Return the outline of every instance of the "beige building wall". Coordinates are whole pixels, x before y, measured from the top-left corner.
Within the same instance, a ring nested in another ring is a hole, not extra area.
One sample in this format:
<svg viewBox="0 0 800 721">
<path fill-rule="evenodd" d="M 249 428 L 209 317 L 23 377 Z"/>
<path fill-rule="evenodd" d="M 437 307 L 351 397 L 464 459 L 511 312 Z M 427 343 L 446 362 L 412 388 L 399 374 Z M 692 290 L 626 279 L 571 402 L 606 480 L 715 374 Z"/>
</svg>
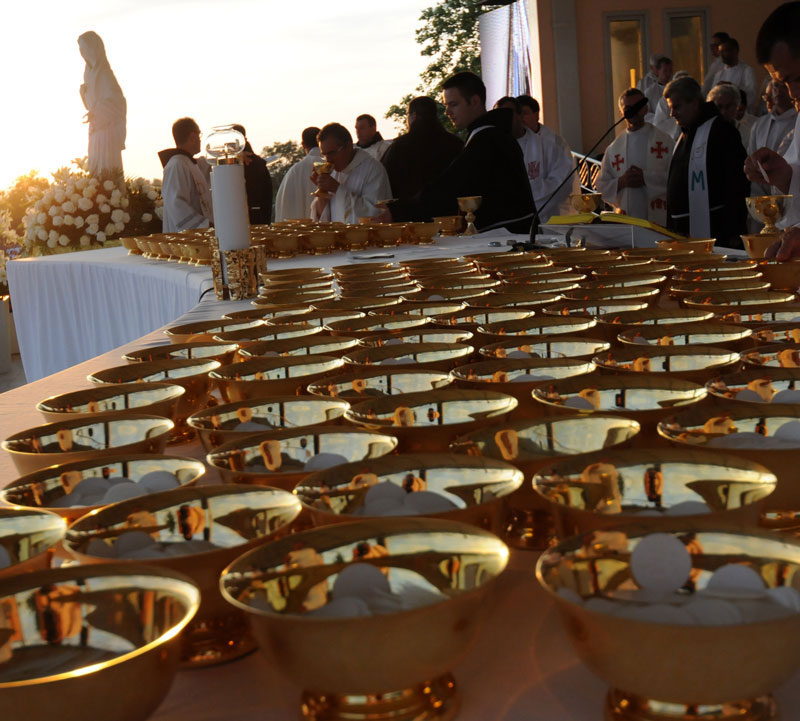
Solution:
<svg viewBox="0 0 800 721">
<path fill-rule="evenodd" d="M 687 0 L 529 0 L 532 33 L 538 28 L 541 85 L 542 122 L 562 133 L 575 150 L 587 151 L 618 115 L 610 100 L 606 51 L 605 19 L 608 13 L 629 12 L 643 12 L 647 14 L 645 48 L 645 66 L 648 54 L 660 52 L 670 55 L 665 34 L 665 11 L 687 9 L 708 10 L 707 37 L 717 31 L 726 31 L 740 43 L 740 60 L 752 66 L 760 82 L 767 76 L 762 67 L 757 65 L 755 57 L 755 38 L 761 24 L 770 12 L 782 3 L 778 0 L 711 0 L 702 4 Z M 571 29 L 564 26 L 563 19 L 569 16 L 574 7 L 574 41 Z M 601 150 L 614 138 L 610 135 L 597 151 Z M 534 57 L 534 74 L 537 69 Z"/>
</svg>

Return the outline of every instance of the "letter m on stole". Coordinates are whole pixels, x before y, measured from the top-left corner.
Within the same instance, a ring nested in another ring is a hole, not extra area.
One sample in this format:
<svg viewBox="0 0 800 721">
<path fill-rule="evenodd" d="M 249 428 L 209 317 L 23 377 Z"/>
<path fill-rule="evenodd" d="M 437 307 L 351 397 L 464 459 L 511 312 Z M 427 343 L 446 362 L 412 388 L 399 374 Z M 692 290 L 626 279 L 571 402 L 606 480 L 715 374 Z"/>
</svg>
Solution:
<svg viewBox="0 0 800 721">
<path fill-rule="evenodd" d="M 690 187 L 690 191 L 694 191 L 698 184 L 703 191 L 706 191 L 705 175 L 703 170 L 696 172 L 691 170 Z"/>
</svg>

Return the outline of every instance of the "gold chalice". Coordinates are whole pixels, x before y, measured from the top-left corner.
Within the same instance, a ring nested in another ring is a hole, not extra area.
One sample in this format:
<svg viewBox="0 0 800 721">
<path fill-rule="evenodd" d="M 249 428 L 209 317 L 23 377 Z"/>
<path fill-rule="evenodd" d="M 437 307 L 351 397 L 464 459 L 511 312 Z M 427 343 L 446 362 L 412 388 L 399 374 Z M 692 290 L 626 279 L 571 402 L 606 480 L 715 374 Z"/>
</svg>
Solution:
<svg viewBox="0 0 800 721">
<path fill-rule="evenodd" d="M 250 613 L 253 633 L 271 665 L 304 689 L 300 717 L 305 721 L 321 719 L 451 721 L 458 707 L 457 685 L 449 670 L 468 651 L 482 620 L 490 609 L 489 596 L 508 559 L 508 548 L 494 535 L 466 524 L 427 518 L 381 518 L 338 524 L 300 533 L 250 551 L 224 570 L 220 583 L 223 594 L 230 603 Z M 359 597 L 346 596 L 349 577 L 371 578 L 381 588 L 384 605 L 367 607 Z M 366 614 L 356 617 L 349 604 L 367 608 Z"/>
<path fill-rule="evenodd" d="M 199 604 L 199 590 L 186 576 L 172 571 L 139 565 L 110 563 L 39 571 L 15 576 L 0 583 L 0 606 L 5 612 L 0 658 L 0 718 L 9 719 L 84 721 L 91 715 L 118 721 L 143 721 L 152 715 L 170 689 L 180 657 L 180 633 L 194 616 Z"/>
<path fill-rule="evenodd" d="M 343 356 L 344 363 L 354 366 L 381 366 L 387 369 L 398 368 L 420 368 L 428 370 L 441 370 L 448 371 L 463 361 L 475 351 L 471 345 L 450 342 L 440 343 L 423 342 L 425 343 L 408 343 L 388 344 L 378 347 L 365 348 L 351 351 Z"/>
<path fill-rule="evenodd" d="M 593 213 L 599 212 L 603 206 L 602 194 L 598 193 L 584 193 L 580 194 L 570 194 L 569 199 L 571 204 L 578 214 Z"/>
<path fill-rule="evenodd" d="M 184 574 L 192 579 L 201 592 L 200 606 L 195 616 L 182 634 L 181 662 L 184 667 L 202 667 L 233 660 L 254 650 L 256 644 L 249 632 L 246 616 L 225 602 L 219 592 L 219 574 L 230 562 L 255 545 L 273 538 L 296 519 L 301 510 L 301 503 L 287 491 L 248 486 L 213 485 L 177 489 L 128 500 L 95 510 L 71 525 L 64 545 L 68 552 L 82 564 L 117 563 L 126 568 L 143 562 L 152 567 Z"/>
<path fill-rule="evenodd" d="M 555 603 L 578 657 L 611 687 L 605 703 L 605 718 L 611 721 L 770 721 L 778 718 L 772 691 L 793 676 L 800 664 L 800 648 L 794 641 L 800 630 L 800 613 L 769 599 L 771 593 L 797 594 L 800 545 L 763 532 L 732 532 L 722 529 L 699 530 L 684 518 L 675 518 L 674 525 L 658 530 L 666 535 L 655 537 L 674 559 L 673 575 L 663 583 L 675 592 L 643 594 L 636 570 L 644 567 L 636 562 L 637 548 L 652 531 L 645 525 L 624 525 L 568 539 L 541 555 L 536 575 Z M 736 563 L 751 583 L 750 601 L 735 602 L 736 590 L 709 587 L 716 570 Z M 730 612 L 725 618 L 701 610 L 700 605 L 709 602 Z M 762 617 L 752 606 L 767 603 L 767 610 Z M 743 654 L 758 661 L 749 664 Z"/>
<path fill-rule="evenodd" d="M 457 198 L 459 209 L 465 213 L 466 227 L 462 234 L 465 235 L 473 235 L 479 233 L 474 223 L 475 219 L 475 213 L 480 207 L 482 200 L 482 196 L 469 196 Z"/>
<path fill-rule="evenodd" d="M 764 224 L 764 228 L 760 232 L 761 235 L 777 235 L 781 231 L 775 226 L 785 215 L 793 196 L 789 195 L 777 195 L 771 196 L 753 196 L 745 198 L 748 211 L 753 219 Z"/>
<path fill-rule="evenodd" d="M 308 392 L 314 395 L 341 398 L 352 403 L 375 396 L 404 394 L 432 390 L 446 387 L 452 383 L 448 373 L 433 370 L 401 369 L 391 371 L 386 369 L 352 366 L 348 366 L 347 372 L 312 382 L 308 386 Z"/>
<path fill-rule="evenodd" d="M 330 174 L 333 170 L 332 163 L 325 161 L 312 162 L 313 169 L 317 176 Z M 320 198 L 328 198 L 332 197 L 331 194 L 319 188 L 311 194 L 314 196 Z"/>
</svg>

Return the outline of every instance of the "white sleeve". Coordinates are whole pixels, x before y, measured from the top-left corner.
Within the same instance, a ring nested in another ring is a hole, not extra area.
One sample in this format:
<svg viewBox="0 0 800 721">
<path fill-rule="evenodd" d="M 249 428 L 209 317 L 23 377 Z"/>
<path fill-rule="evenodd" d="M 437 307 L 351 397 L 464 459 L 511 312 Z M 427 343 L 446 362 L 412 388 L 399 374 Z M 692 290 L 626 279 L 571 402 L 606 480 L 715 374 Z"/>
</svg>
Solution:
<svg viewBox="0 0 800 721">
<path fill-rule="evenodd" d="M 165 208 L 165 212 L 172 221 L 172 225 L 179 231 L 190 229 L 209 227 L 209 220 L 192 205 L 192 195 L 197 193 L 191 173 L 182 162 L 168 162 L 165 169 L 162 187 L 162 196 Z"/>
<path fill-rule="evenodd" d="M 789 189 L 786 194 L 794 196 L 790 204 L 789 209 L 785 217 L 776 224 L 781 229 L 800 226 L 800 165 L 791 164 L 792 177 Z"/>
<path fill-rule="evenodd" d="M 337 192 L 342 190 L 351 195 L 352 206 L 355 212 L 355 218 L 376 216 L 382 209 L 377 206 L 377 201 L 391 198 L 391 190 L 387 173 L 382 164 L 375 160 L 370 166 L 365 175 L 359 180 L 360 174 L 351 174 L 342 180 Z"/>
<path fill-rule="evenodd" d="M 597 189 L 602 195 L 604 201 L 614 206 L 618 206 L 618 179 L 614 176 L 609 159 L 608 148 L 603 156 L 601 164 L 601 170 L 597 180 Z"/>
</svg>

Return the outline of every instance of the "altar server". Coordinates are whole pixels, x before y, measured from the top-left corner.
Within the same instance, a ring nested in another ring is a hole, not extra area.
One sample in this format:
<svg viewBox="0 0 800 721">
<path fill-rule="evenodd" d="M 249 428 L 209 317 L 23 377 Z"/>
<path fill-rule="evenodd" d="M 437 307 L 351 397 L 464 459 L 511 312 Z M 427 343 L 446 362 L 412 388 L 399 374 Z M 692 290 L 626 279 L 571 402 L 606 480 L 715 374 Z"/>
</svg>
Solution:
<svg viewBox="0 0 800 721">
<path fill-rule="evenodd" d="M 313 126 L 304 129 L 301 136 L 301 144 L 307 156 L 294 165 L 288 170 L 281 183 L 276 196 L 275 205 L 275 220 L 280 221 L 294 219 L 311 219 L 311 204 L 316 187 L 311 180 L 314 162 L 321 162 L 321 157 L 318 145 L 317 138 L 320 129 Z"/>
<path fill-rule="evenodd" d="M 482 202 L 476 214 L 476 226 L 480 229 L 502 226 L 514 232 L 524 233 L 530 229 L 533 207 L 530 187 L 524 166 L 522 152 L 511 132 L 512 113 L 505 109 L 486 111 L 486 87 L 478 76 L 469 72 L 460 72 L 443 82 L 443 98 L 447 115 L 457 128 L 466 130 L 468 134 L 464 148 L 443 173 L 415 196 L 392 202 L 380 220 L 427 220 L 434 216 L 454 215 L 458 213 L 457 198 L 467 196 L 482 196 Z"/>
<path fill-rule="evenodd" d="M 357 117 L 355 125 L 357 140 L 356 146 L 368 152 L 376 160 L 381 161 L 392 144 L 392 140 L 384 140 L 377 128 L 377 123 L 374 117 L 368 114 L 362 114 Z"/>
<path fill-rule="evenodd" d="M 746 154 L 735 126 L 721 119 L 715 104 L 704 102 L 700 85 L 693 78 L 683 77 L 671 82 L 664 91 L 673 116 L 681 128 L 681 135 L 674 149 L 669 171 L 667 191 L 668 215 L 668 228 L 695 238 L 716 238 L 720 246 L 742 248 L 741 234 L 746 233 L 746 208 L 744 200 L 749 192 L 749 185 L 742 171 Z"/>
<path fill-rule="evenodd" d="M 626 130 L 611 143 L 604 153 L 597 187 L 606 202 L 628 215 L 649 220 L 660 225 L 666 225 L 666 195 L 667 179 L 673 142 L 670 137 L 644 120 L 647 110 L 646 104 L 635 115 L 625 120 Z M 622 93 L 619 99 L 620 114 L 624 115 L 626 108 L 631 108 L 646 98 L 640 90 L 632 88 Z"/>
<path fill-rule="evenodd" d="M 670 58 L 662 55 L 658 58 L 655 66 L 656 72 L 656 82 L 650 85 L 645 94 L 649 101 L 650 113 L 655 115 L 659 102 L 663 96 L 663 92 L 666 86 L 673 78 L 673 64 Z M 648 119 L 648 122 L 652 120 L 652 114 Z"/>
<path fill-rule="evenodd" d="M 391 191 L 387 174 L 382 164 L 376 160 L 366 151 L 354 146 L 351 134 L 345 127 L 337 123 L 330 123 L 322 128 L 317 138 L 323 159 L 332 164 L 332 173 L 312 173 L 311 179 L 323 194 L 313 200 L 311 210 L 313 220 L 358 223 L 360 217 L 373 217 L 379 213 L 378 201 L 391 199 Z"/>
<path fill-rule="evenodd" d="M 208 169 L 208 165 L 203 158 L 194 159 L 201 149 L 201 135 L 199 125 L 191 118 L 186 117 L 178 120 L 172 125 L 172 132 L 176 147 L 160 151 L 158 155 L 164 169 L 162 188 L 163 210 L 163 232 L 167 233 L 199 228 L 208 228 L 213 222 L 213 214 Z"/>
<path fill-rule="evenodd" d="M 511 97 L 504 97 L 496 102 L 495 108 L 506 108 L 512 111 L 512 132 L 522 150 L 525 167 L 536 206 L 539 210 L 539 223 L 546 223 L 551 216 L 569 212 L 569 196 L 573 189 L 573 184 L 569 183 L 559 190 L 558 194 L 548 203 L 548 199 L 572 170 L 573 160 L 569 150 L 557 140 L 558 136 L 549 129 L 542 133 L 544 126 L 539 125 L 539 132 L 535 132 L 523 123 L 520 103 L 518 99 Z"/>
<path fill-rule="evenodd" d="M 720 45 L 720 56 L 723 62 L 722 69 L 715 74 L 712 86 L 726 81 L 744 90 L 747 95 L 747 106 L 749 111 L 753 112 L 757 98 L 757 87 L 755 75 L 752 67 L 739 61 L 739 42 L 733 38 L 729 38 Z"/>
</svg>

